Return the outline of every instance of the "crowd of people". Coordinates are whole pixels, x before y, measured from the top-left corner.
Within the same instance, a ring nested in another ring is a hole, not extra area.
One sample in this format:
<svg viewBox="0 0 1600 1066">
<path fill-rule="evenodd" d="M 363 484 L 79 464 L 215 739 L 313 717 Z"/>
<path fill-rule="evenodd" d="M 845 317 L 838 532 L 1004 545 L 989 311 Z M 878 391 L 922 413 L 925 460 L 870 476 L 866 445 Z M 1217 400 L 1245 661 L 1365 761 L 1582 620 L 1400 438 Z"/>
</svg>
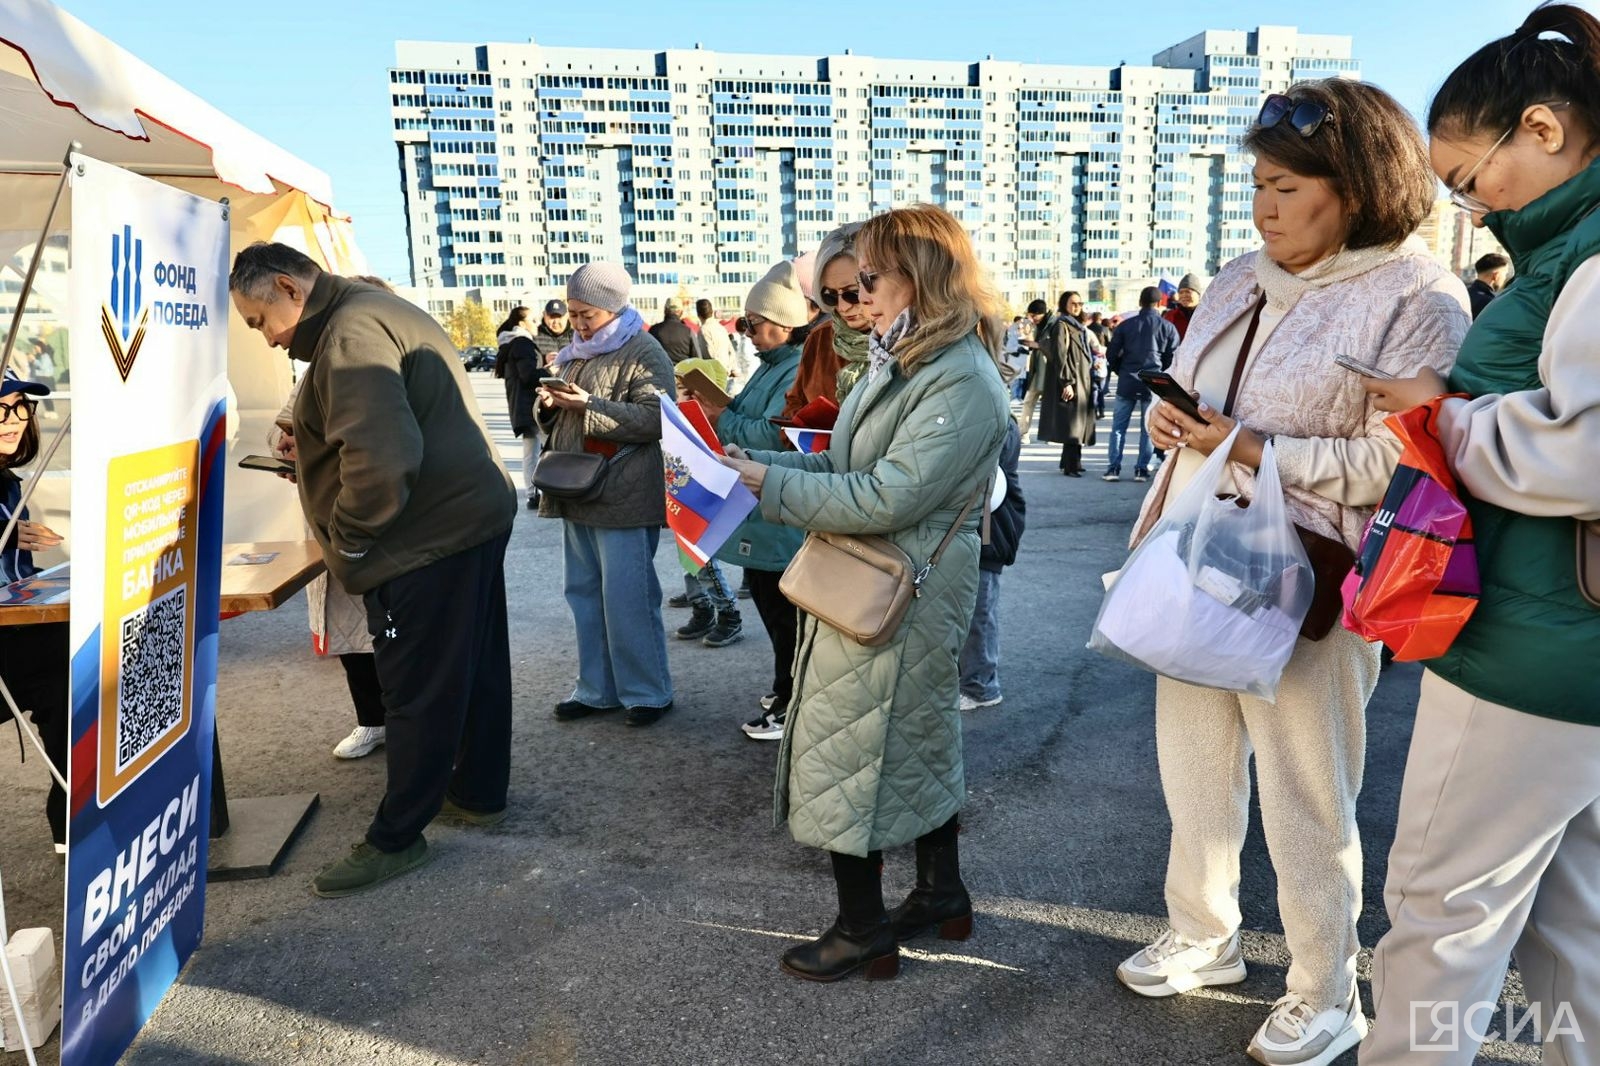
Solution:
<svg viewBox="0 0 1600 1066">
<path fill-rule="evenodd" d="M 1427 662 L 1384 895 L 1390 927 L 1375 949 L 1371 1022 L 1356 984 L 1364 858 L 1355 815 L 1366 758 L 1365 710 L 1380 678 L 1380 649 L 1330 621 L 1314 600 L 1274 701 L 1158 677 L 1153 708 L 1161 785 L 1172 828 L 1166 875 L 1167 931 L 1117 966 L 1115 977 L 1140 997 L 1163 998 L 1246 979 L 1238 889 L 1254 779 L 1292 965 L 1248 1052 L 1260 1063 L 1325 1066 L 1360 1043 L 1362 1063 L 1471 1063 L 1476 1041 L 1418 1054 L 1411 1015 L 1417 1003 L 1493 1003 L 1513 955 L 1531 1003 L 1572 1023 L 1547 1035 L 1546 1062 L 1598 1063 L 1583 1034 L 1600 1041 L 1600 688 L 1587 656 L 1600 646 L 1600 615 L 1572 559 L 1600 513 L 1600 483 L 1591 476 L 1600 404 L 1588 312 L 1600 280 L 1600 21 L 1575 6 L 1550 4 L 1461 63 L 1440 86 L 1423 131 L 1383 89 L 1344 79 L 1300 83 L 1266 99 L 1247 136 L 1261 249 L 1225 265 L 1207 287 L 1188 275 L 1171 299 L 1146 288 L 1137 313 L 1113 325 L 1070 290 L 1009 319 L 961 224 L 936 206 L 897 208 L 836 229 L 807 262 L 779 261 L 749 291 L 733 331 L 701 300 L 690 323 L 675 300 L 648 329 L 620 264 L 593 261 L 577 269 L 537 323 L 520 307 L 502 325 L 497 366 L 524 459 L 520 492 L 498 459 L 450 341 L 427 314 L 370 280 L 335 277 L 283 244 L 241 250 L 229 281 L 238 315 L 305 368 L 277 429 L 330 575 L 323 609 L 363 631 L 340 647 L 360 716 L 348 750 L 386 746 L 388 785 L 364 839 L 314 880 L 324 897 L 361 892 L 430 860 L 424 829 L 437 818 L 483 827 L 507 816 L 513 700 L 503 561 L 519 502 L 561 526 L 565 596 L 575 628 L 579 675 L 552 713 L 563 723 L 605 714 L 649 728 L 675 706 L 656 557 L 665 516 L 660 398 L 697 402 L 757 507 L 684 588 L 679 639 L 732 644 L 744 625 L 726 567 L 739 567 L 773 650 L 771 683 L 750 692 L 746 736 L 779 742 L 774 813 L 800 843 L 829 853 L 838 917 L 822 936 L 784 951 L 780 966 L 801 979 L 892 978 L 910 937 L 969 938 L 974 908 L 960 869 L 961 713 L 1000 704 L 998 590 L 1026 527 L 1018 458 L 1027 437 L 1060 445 L 1060 472 L 1078 478 L 1116 376 L 1106 481 L 1118 480 L 1134 412 L 1142 424 L 1134 481 L 1150 481 L 1129 545 L 1137 545 L 1218 448 L 1230 447 L 1222 492 L 1246 499 L 1270 460 L 1327 607 L 1384 495 L 1401 450 L 1386 415 L 1434 401 L 1443 448 L 1475 522 L 1482 592 L 1476 613 L 1444 657 Z M 881 538 L 917 570 L 917 593 L 881 639 L 851 635 L 820 605 L 798 610 L 781 579 L 812 538 Z M 32 573 L 31 552 L 60 542 L 21 510 L 15 473 L 37 450 L 36 406 L 46 384 L 9 376 L 0 387 L 0 505 L 23 520 L 0 560 L 7 580 Z M 1432 209 L 1436 180 L 1511 252 L 1480 259 L 1472 290 L 1437 266 L 1414 234 Z M 61 667 L 65 634 L 36 626 L 28 644 L 0 643 L 0 674 L 28 694 L 52 752 L 64 743 L 65 707 L 29 687 Z M 777 424 L 823 399 L 839 410 L 826 450 L 788 448 Z M 891 909 L 880 886 L 884 852 L 914 845 L 916 888 Z M 1151 375 L 1169 374 L 1195 406 L 1152 396 Z M 59 842 L 63 796 L 51 793 L 49 815 Z"/>
</svg>

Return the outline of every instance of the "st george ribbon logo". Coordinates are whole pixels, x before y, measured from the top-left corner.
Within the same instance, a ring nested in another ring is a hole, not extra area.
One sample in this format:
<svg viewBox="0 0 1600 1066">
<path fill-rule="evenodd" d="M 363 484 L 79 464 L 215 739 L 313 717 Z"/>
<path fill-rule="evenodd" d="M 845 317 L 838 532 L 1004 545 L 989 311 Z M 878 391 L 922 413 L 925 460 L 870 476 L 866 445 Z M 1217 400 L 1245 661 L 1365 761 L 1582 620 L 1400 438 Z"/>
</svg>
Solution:
<svg viewBox="0 0 1600 1066">
<path fill-rule="evenodd" d="M 151 309 L 144 304 L 142 282 L 142 263 L 143 241 L 133 237 L 130 225 L 125 225 L 122 234 L 112 234 L 112 269 L 109 304 L 101 307 L 102 331 L 122 381 L 127 381 L 145 336 Z"/>
</svg>

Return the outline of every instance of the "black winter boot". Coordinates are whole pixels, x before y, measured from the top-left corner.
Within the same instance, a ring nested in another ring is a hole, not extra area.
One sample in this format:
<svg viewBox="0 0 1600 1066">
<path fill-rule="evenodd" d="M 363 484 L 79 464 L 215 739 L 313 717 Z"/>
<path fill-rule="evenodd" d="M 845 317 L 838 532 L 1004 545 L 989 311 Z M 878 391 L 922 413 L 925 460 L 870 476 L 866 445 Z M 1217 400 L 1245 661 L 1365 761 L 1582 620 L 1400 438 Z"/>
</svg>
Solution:
<svg viewBox="0 0 1600 1066">
<path fill-rule="evenodd" d="M 868 980 L 893 978 L 899 972 L 899 955 L 893 927 L 884 911 L 881 892 L 881 858 L 876 852 L 866 858 L 831 853 L 841 913 L 833 926 L 817 940 L 789 948 L 782 956 L 781 967 L 787 973 L 808 980 L 827 982 L 838 980 L 861 968 Z"/>
<path fill-rule="evenodd" d="M 683 640 L 699 640 L 715 628 L 718 616 L 714 608 L 705 602 L 696 602 L 692 604 L 693 612 L 689 621 L 675 631 L 677 638 Z"/>
<path fill-rule="evenodd" d="M 904 902 L 888 914 L 898 941 L 904 942 L 936 928 L 939 939 L 960 941 L 970 938 L 972 927 L 972 906 L 970 897 L 960 875 L 955 818 L 950 823 L 916 840 L 917 884 Z"/>
</svg>

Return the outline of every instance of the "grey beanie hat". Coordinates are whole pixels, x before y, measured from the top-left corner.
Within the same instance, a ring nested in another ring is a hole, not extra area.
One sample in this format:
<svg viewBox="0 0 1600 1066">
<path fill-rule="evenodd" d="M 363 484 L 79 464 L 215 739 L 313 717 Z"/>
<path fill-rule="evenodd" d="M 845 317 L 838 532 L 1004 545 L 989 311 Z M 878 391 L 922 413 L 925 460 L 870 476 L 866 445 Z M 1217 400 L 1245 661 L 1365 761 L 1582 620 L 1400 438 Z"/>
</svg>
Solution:
<svg viewBox="0 0 1600 1066">
<path fill-rule="evenodd" d="M 566 296 L 569 301 L 576 300 L 612 313 L 620 312 L 628 305 L 632 281 L 623 265 L 607 262 L 589 262 L 578 268 L 569 278 L 566 289 Z"/>
<path fill-rule="evenodd" d="M 774 265 L 750 291 L 745 302 L 746 315 L 758 315 L 780 326 L 792 329 L 805 325 L 809 318 L 806 298 L 803 294 L 793 262 L 785 260 Z"/>
<path fill-rule="evenodd" d="M 1192 273 L 1188 273 L 1183 276 L 1178 285 L 1178 289 L 1189 289 L 1198 294 L 1203 294 L 1203 287 L 1200 282 L 1198 276 Z"/>
</svg>

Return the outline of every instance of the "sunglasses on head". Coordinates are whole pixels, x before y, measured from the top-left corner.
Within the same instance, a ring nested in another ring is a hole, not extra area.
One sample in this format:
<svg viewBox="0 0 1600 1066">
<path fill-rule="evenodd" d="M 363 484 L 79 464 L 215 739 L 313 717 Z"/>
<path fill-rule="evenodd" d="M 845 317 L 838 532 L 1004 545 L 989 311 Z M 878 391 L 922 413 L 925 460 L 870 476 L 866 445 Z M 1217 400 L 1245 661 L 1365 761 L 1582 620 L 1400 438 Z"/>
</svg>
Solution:
<svg viewBox="0 0 1600 1066">
<path fill-rule="evenodd" d="M 852 286 L 837 290 L 824 287 L 819 290 L 818 297 L 822 305 L 830 309 L 838 306 L 842 300 L 847 305 L 857 305 L 860 301 L 860 286 Z"/>
<path fill-rule="evenodd" d="M 1256 120 L 1257 128 L 1270 128 L 1286 122 L 1304 138 L 1311 138 L 1331 117 L 1331 111 L 1326 105 L 1308 100 L 1298 102 L 1283 94 L 1271 94 L 1266 98 Z"/>
</svg>

